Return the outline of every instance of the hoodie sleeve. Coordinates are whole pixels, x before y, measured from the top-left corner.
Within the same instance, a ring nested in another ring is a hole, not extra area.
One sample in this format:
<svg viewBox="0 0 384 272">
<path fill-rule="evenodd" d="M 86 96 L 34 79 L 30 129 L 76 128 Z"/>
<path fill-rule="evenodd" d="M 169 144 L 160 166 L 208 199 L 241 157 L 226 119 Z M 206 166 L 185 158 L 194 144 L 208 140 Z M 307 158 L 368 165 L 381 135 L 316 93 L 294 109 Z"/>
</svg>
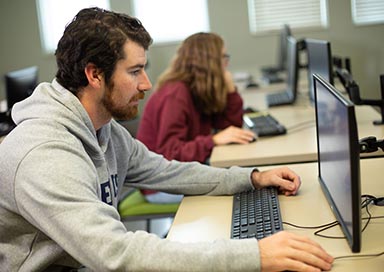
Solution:
<svg viewBox="0 0 384 272">
<path fill-rule="evenodd" d="M 118 169 L 126 169 L 124 173 L 119 173 L 119 177 L 121 177 L 133 187 L 141 189 L 148 189 L 178 194 L 191 195 L 231 195 L 235 193 L 253 188 L 251 180 L 251 174 L 254 168 L 237 167 L 235 166 L 228 169 L 214 167 L 201 164 L 197 162 L 181 162 L 174 160 L 166 160 L 163 156 L 150 151 L 145 145 L 131 137 L 120 125 L 113 127 L 113 142 L 119 145 L 115 149 L 117 153 L 116 156 L 119 160 L 120 165 Z"/>
<path fill-rule="evenodd" d="M 81 148 L 58 142 L 50 142 L 41 145 L 27 154 L 20 164 L 16 177 L 14 193 L 19 213 L 33 225 L 41 231 L 41 237 L 47 236 L 74 258 L 87 267 L 97 271 L 235 271 L 259 271 L 260 267 L 259 252 L 257 240 L 253 239 L 240 241 L 232 240 L 220 240 L 208 243 L 191 243 L 187 244 L 163 240 L 152 234 L 140 231 L 134 233 L 126 230 L 120 219 L 116 208 L 101 201 L 98 197 L 98 177 L 90 159 L 81 152 Z M 135 174 L 139 174 L 143 177 L 149 177 L 149 183 L 153 183 L 153 176 L 157 176 L 165 185 L 165 180 L 170 178 L 171 186 L 174 190 L 183 191 L 177 183 L 175 177 L 177 172 L 187 170 L 186 175 L 198 172 L 204 176 L 204 172 L 209 170 L 196 164 L 181 164 L 174 162 L 167 162 L 159 156 L 148 152 L 141 145 L 137 144 L 136 156 L 143 158 L 141 165 Z M 234 186 L 223 185 L 231 180 L 225 173 L 233 171 L 219 171 L 213 170 L 217 176 L 213 179 L 224 177 L 225 181 L 213 182 L 202 190 L 190 186 L 191 191 L 195 193 L 226 191 L 221 188 Z M 150 174 L 148 163 L 156 163 L 159 167 Z M 243 186 L 249 181 L 242 181 Z M 183 182 L 185 186 L 189 182 Z"/>
</svg>

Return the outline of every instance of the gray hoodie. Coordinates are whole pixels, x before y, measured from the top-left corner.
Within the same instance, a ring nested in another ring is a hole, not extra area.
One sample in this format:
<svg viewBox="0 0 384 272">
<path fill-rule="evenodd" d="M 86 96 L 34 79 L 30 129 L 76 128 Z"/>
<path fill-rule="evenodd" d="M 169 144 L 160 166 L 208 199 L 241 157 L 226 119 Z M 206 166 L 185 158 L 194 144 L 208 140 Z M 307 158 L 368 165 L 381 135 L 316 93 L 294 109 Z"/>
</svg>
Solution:
<svg viewBox="0 0 384 272">
<path fill-rule="evenodd" d="M 42 83 L 37 87 L 32 96 L 14 106 L 11 115 L 17 126 L 0 144 L 0 271 L 40 271 L 50 269 L 53 265 L 75 267 L 83 266 L 97 271 L 258 271 L 260 267 L 258 245 L 255 239 L 238 241 L 226 239 L 204 243 L 183 243 L 168 241 L 142 231 L 130 232 L 121 222 L 117 208 L 118 200 L 124 183 L 136 188 L 154 189 L 171 193 L 190 195 L 206 194 L 211 195 L 231 194 L 252 188 L 250 177 L 252 169 L 235 167 L 228 169 L 213 168 L 196 163 L 183 163 L 168 160 L 147 150 L 145 146 L 133 138 L 123 127 L 113 120 L 99 130 L 95 130 L 87 113 L 77 98 L 55 81 L 51 83 Z"/>
</svg>

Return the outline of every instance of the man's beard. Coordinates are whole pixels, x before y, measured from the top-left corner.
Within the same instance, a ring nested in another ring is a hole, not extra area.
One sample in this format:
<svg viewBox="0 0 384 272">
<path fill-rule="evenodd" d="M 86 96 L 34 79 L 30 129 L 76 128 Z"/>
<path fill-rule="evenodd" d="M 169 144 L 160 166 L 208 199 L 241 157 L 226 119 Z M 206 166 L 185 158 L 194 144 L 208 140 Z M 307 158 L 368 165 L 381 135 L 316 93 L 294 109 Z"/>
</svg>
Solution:
<svg viewBox="0 0 384 272">
<path fill-rule="evenodd" d="M 106 94 L 103 100 L 103 103 L 107 111 L 111 114 L 114 119 L 119 120 L 130 120 L 135 118 L 138 114 L 138 105 L 134 106 L 129 106 L 128 104 L 124 106 L 117 106 L 114 102 L 112 97 L 113 89 L 113 85 L 107 88 Z M 135 101 L 137 101 L 144 98 L 144 92 L 140 92 L 140 93 L 136 95 L 131 98 L 130 102 Z"/>
</svg>

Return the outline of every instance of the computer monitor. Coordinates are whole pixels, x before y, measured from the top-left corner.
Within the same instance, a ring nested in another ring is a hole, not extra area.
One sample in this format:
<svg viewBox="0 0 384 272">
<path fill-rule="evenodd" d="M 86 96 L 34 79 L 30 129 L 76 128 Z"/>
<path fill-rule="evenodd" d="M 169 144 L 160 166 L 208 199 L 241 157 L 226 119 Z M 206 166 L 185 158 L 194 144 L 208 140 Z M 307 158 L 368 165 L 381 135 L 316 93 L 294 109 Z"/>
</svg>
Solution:
<svg viewBox="0 0 384 272">
<path fill-rule="evenodd" d="M 282 105 L 291 104 L 296 101 L 297 93 L 298 76 L 299 66 L 299 50 L 298 41 L 292 36 L 287 38 L 287 83 L 284 91 L 271 93 L 266 96 L 268 106 L 270 107 Z"/>
<path fill-rule="evenodd" d="M 292 36 L 292 33 L 290 28 L 289 25 L 284 25 L 280 33 L 280 45 L 278 49 L 278 60 L 277 67 L 278 67 L 283 71 L 287 69 L 287 48 L 288 44 L 287 39 Z"/>
<path fill-rule="evenodd" d="M 298 75 L 299 69 L 299 55 L 298 40 L 296 39 L 292 36 L 291 36 L 287 38 L 287 48 L 286 52 L 287 56 L 286 62 L 287 60 L 287 91 L 292 95 L 293 101 L 294 102 L 296 98 L 297 94 Z"/>
<path fill-rule="evenodd" d="M 310 101 L 314 102 L 313 74 L 317 74 L 319 75 L 332 85 L 334 85 L 333 65 L 332 61 L 331 46 L 330 42 L 324 40 L 310 39 L 305 39 L 306 44 L 308 57 L 308 80 Z"/>
<path fill-rule="evenodd" d="M 360 153 L 354 105 L 350 100 L 346 98 L 327 81 L 317 74 L 314 74 L 313 79 L 315 94 L 316 123 L 317 131 L 318 161 L 318 170 L 319 182 L 330 207 L 339 223 L 352 252 L 359 252 L 361 247 L 361 208 L 360 204 L 361 200 L 360 185 Z"/>
<path fill-rule="evenodd" d="M 5 75 L 6 91 L 8 111 L 12 108 L 14 104 L 30 96 L 37 85 L 38 81 L 38 67 L 34 66 L 26 68 L 10 72 Z"/>
<path fill-rule="evenodd" d="M 283 25 L 279 35 L 279 42 L 277 50 L 277 62 L 276 66 L 266 67 L 261 68 L 263 74 L 275 74 L 279 72 L 286 71 L 287 69 L 287 38 L 291 36 L 291 30 L 289 26 L 290 25 Z"/>
</svg>

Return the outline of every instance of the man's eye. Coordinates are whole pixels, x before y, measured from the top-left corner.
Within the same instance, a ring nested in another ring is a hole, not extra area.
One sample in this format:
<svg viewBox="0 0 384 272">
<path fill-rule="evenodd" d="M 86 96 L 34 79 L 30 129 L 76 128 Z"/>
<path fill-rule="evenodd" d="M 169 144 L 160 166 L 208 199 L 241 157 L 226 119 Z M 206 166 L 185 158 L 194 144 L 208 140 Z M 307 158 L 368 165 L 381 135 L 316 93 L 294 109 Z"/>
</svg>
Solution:
<svg viewBox="0 0 384 272">
<path fill-rule="evenodd" d="M 135 75 L 139 74 L 140 70 L 136 70 L 129 72 L 134 75 Z"/>
</svg>

